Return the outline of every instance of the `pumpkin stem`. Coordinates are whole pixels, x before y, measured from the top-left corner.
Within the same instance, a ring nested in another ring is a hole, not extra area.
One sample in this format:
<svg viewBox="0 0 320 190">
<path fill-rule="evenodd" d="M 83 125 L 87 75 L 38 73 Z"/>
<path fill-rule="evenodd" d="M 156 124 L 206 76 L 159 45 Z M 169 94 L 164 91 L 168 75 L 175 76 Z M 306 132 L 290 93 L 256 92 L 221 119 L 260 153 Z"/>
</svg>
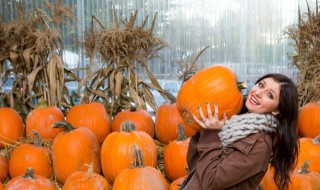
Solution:
<svg viewBox="0 0 320 190">
<path fill-rule="evenodd" d="M 180 124 L 179 122 L 178 127 L 178 136 L 177 141 L 182 141 L 187 139 L 186 135 L 185 134 L 184 128 L 181 122 Z"/>
<path fill-rule="evenodd" d="M 69 132 L 75 129 L 71 124 L 65 121 L 58 121 L 54 123 L 53 123 L 51 127 L 54 128 L 65 128 L 63 129 L 67 132 Z"/>
<path fill-rule="evenodd" d="M 141 150 L 137 145 L 133 145 L 132 148 L 132 149 L 134 153 L 134 158 L 133 165 L 132 163 L 133 168 L 140 168 L 144 167 L 143 160 L 143 158 L 142 160 L 143 156 Z"/>
<path fill-rule="evenodd" d="M 310 162 L 310 160 L 306 160 L 302 166 L 300 170 L 298 170 L 298 173 L 301 174 L 305 174 L 309 173 L 308 169 Z"/>
<path fill-rule="evenodd" d="M 27 169 L 25 175 L 23 177 L 27 179 L 35 179 L 34 173 L 34 169 L 30 167 L 28 168 Z"/>
<path fill-rule="evenodd" d="M 318 136 L 311 140 L 313 144 L 318 145 L 320 145 L 320 135 L 318 135 Z"/>
<path fill-rule="evenodd" d="M 38 108 L 46 108 L 47 106 L 47 105 L 44 100 L 43 98 L 39 98 L 38 103 Z"/>
<path fill-rule="evenodd" d="M 35 136 L 34 145 L 38 147 L 41 147 L 41 142 L 40 133 L 39 135 L 38 131 L 34 130 L 32 130 L 32 132 Z"/>
<path fill-rule="evenodd" d="M 121 130 L 119 131 L 122 131 L 127 132 L 136 131 L 136 127 L 133 122 L 132 122 L 128 120 L 124 122 L 123 122 L 120 127 Z"/>
<path fill-rule="evenodd" d="M 131 112 L 135 112 L 137 110 L 137 106 L 133 103 L 130 103 L 130 110 Z"/>
<path fill-rule="evenodd" d="M 240 92 L 242 89 L 247 89 L 248 88 L 248 84 L 244 82 L 237 82 L 237 86 Z"/>
<path fill-rule="evenodd" d="M 90 174 L 94 173 L 93 172 L 93 166 L 92 162 L 89 164 L 83 164 L 88 167 L 87 173 Z"/>
<path fill-rule="evenodd" d="M 1 88 L 0 90 L 0 108 L 4 107 L 4 102 L 5 96 L 4 92 L 2 92 Z"/>
</svg>

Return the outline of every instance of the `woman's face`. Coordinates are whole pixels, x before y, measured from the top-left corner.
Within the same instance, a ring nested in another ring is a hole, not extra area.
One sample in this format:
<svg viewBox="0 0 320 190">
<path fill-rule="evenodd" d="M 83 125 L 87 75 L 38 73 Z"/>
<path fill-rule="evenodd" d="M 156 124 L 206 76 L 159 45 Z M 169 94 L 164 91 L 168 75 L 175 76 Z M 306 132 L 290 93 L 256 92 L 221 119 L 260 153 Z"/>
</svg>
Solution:
<svg viewBox="0 0 320 190">
<path fill-rule="evenodd" d="M 250 92 L 249 93 L 245 104 L 247 108 L 250 113 L 273 113 L 271 114 L 276 115 L 279 113 L 278 108 L 279 102 L 280 88 L 280 84 L 272 78 L 265 78 L 252 87 Z"/>
</svg>

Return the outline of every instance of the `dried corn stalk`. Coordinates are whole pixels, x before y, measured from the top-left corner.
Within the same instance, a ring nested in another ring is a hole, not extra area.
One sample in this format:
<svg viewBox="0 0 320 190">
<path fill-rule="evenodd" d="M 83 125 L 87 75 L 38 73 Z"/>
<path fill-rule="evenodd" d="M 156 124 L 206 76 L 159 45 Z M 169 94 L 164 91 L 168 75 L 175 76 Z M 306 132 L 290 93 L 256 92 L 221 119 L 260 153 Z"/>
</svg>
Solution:
<svg viewBox="0 0 320 190">
<path fill-rule="evenodd" d="M 30 111 L 36 107 L 35 102 L 38 98 L 43 98 L 49 105 L 68 108 L 70 103 L 68 91 L 65 85 L 66 80 L 64 75 L 71 76 L 70 80 L 76 80 L 77 78 L 71 71 L 66 68 L 61 58 L 62 46 L 62 38 L 57 27 L 62 22 L 61 19 L 65 17 L 65 13 L 70 13 L 68 8 L 62 5 L 62 1 L 58 0 L 56 4 L 46 3 L 53 11 L 51 19 L 47 20 L 43 17 L 44 11 L 34 6 L 35 17 L 31 14 L 25 14 L 21 2 L 16 4 L 19 18 L 5 23 L 0 23 L 0 76 L 5 80 L 1 83 L 5 83 L 9 76 L 14 76 L 15 80 L 13 84 L 12 89 L 8 94 L 5 94 L 3 102 L 5 106 L 10 106 L 19 112 L 24 119 Z M 50 18 L 47 14 L 46 18 Z M 49 28 L 50 24 L 53 28 Z"/>
<path fill-rule="evenodd" d="M 284 33 L 286 35 L 293 40 L 292 46 L 295 48 L 296 54 L 288 54 L 290 59 L 292 60 L 292 65 L 296 67 L 300 72 L 300 80 L 297 86 L 299 94 L 299 100 L 300 106 L 302 106 L 309 102 L 315 101 L 320 99 L 320 38 L 320 16 L 318 10 L 318 3 L 316 0 L 316 9 L 315 13 L 311 12 L 307 2 L 307 13 L 301 15 L 300 8 L 298 10 L 298 24 L 287 28 Z"/>
<path fill-rule="evenodd" d="M 148 69 L 148 61 L 158 56 L 158 52 L 167 45 L 164 41 L 152 35 L 156 16 L 153 19 L 151 28 L 145 30 L 145 26 L 148 19 L 147 16 L 141 26 L 135 26 L 137 13 L 136 11 L 131 14 L 129 21 L 123 21 L 123 25 L 120 24 L 115 11 L 114 14 L 114 27 L 108 29 L 96 18 L 92 16 L 91 28 L 84 33 L 84 41 L 80 43 L 85 50 L 86 54 L 90 59 L 90 64 L 87 70 L 87 77 L 80 82 L 78 89 L 78 94 L 81 87 L 85 87 L 86 96 L 90 97 L 91 101 L 102 101 L 107 108 L 111 117 L 123 109 L 129 108 L 131 102 L 134 102 L 139 108 L 146 109 L 147 104 L 156 111 L 157 107 L 152 93 L 149 89 L 155 89 L 165 96 L 166 92 L 163 90 L 154 76 Z M 90 67 L 96 54 L 103 59 L 103 63 L 102 68 L 91 73 Z M 100 30 L 94 28 L 94 21 L 98 22 Z M 146 82 L 145 79 L 147 76 L 151 82 Z"/>
</svg>

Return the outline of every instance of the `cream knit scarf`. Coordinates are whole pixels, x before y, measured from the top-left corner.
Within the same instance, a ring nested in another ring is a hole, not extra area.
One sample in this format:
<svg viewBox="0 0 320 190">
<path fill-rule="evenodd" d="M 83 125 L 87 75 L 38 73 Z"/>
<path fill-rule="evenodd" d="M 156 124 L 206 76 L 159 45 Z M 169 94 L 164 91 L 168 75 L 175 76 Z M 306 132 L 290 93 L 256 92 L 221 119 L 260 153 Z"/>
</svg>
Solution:
<svg viewBox="0 0 320 190">
<path fill-rule="evenodd" d="M 271 114 L 246 113 L 246 114 L 232 116 L 230 119 L 226 121 L 222 128 L 221 132 L 218 134 L 222 143 L 224 147 L 240 139 L 242 139 L 246 137 L 251 134 L 257 133 L 261 131 L 266 132 L 273 132 L 276 130 L 277 126 L 277 119 Z"/>
</svg>

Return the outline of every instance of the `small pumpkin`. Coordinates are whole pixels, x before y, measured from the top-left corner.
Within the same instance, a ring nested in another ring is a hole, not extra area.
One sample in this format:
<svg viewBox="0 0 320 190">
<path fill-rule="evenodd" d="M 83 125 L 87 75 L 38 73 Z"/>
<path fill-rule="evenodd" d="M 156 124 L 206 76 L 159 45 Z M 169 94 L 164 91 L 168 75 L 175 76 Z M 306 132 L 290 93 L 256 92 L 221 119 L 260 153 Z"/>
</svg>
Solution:
<svg viewBox="0 0 320 190">
<path fill-rule="evenodd" d="M 298 128 L 300 133 L 302 137 L 306 137 L 313 138 L 317 137 L 320 133 L 320 129 L 319 125 L 320 121 L 320 100 L 315 102 L 310 102 L 304 105 L 304 106 L 300 108 L 298 120 Z"/>
<path fill-rule="evenodd" d="M 224 113 L 226 113 L 229 119 L 233 115 L 239 113 L 241 109 L 243 101 L 243 97 L 240 90 L 245 86 L 241 85 L 238 85 L 237 79 L 235 73 L 229 68 L 223 65 L 215 65 L 208 67 L 201 70 L 188 79 L 183 85 L 178 92 L 176 104 L 180 114 L 184 122 L 190 127 L 198 131 L 202 128 L 193 118 L 193 113 L 198 119 L 200 116 L 197 106 L 206 107 L 206 102 L 210 103 L 211 109 L 214 110 L 214 103 L 218 103 L 219 109 L 219 118 L 221 119 Z M 205 116 L 207 116 L 207 109 L 202 109 Z"/>
<path fill-rule="evenodd" d="M 113 190 L 122 190 L 126 189 L 135 190 L 169 190 L 169 186 L 166 180 L 159 170 L 153 167 L 149 166 L 145 166 L 143 163 L 143 155 L 140 148 L 139 149 L 137 145 L 133 145 L 134 161 L 131 168 L 124 169 L 116 178 L 113 185 Z"/>
<path fill-rule="evenodd" d="M 36 137 L 34 141 L 34 144 L 22 144 L 16 147 L 13 151 L 10 157 L 9 164 L 9 173 L 11 178 L 17 177 L 18 176 L 23 175 L 28 168 L 33 168 L 35 174 L 40 175 L 47 178 L 51 178 L 53 173 L 52 168 L 51 154 L 49 150 L 41 145 L 41 141 L 39 133 L 37 131 L 33 131 Z"/>
<path fill-rule="evenodd" d="M 158 108 L 156 112 L 155 121 L 155 126 L 156 136 L 158 140 L 162 143 L 167 144 L 172 141 L 178 138 L 178 124 L 181 122 L 184 128 L 185 134 L 187 137 L 191 137 L 196 131 L 192 128 L 188 126 L 187 125 L 182 119 L 176 106 L 176 103 L 168 104 L 170 103 L 165 103 Z"/>
<path fill-rule="evenodd" d="M 8 175 L 8 161 L 6 157 L 6 154 L 3 149 L 0 153 L 0 182 L 4 182 L 7 179 Z"/>
<path fill-rule="evenodd" d="M 147 166 L 156 167 L 157 165 L 157 152 L 155 143 L 151 137 L 146 132 L 142 131 L 136 131 L 135 125 L 130 121 L 125 121 L 121 126 L 121 131 L 119 132 L 115 131 L 108 135 L 103 144 L 101 150 L 101 163 L 103 174 L 111 185 L 115 179 L 123 169 L 130 168 L 131 164 L 134 159 L 133 154 L 131 147 L 135 144 L 140 147 L 142 152 L 144 155 L 143 161 Z"/>
<path fill-rule="evenodd" d="M 38 175 L 34 174 L 34 170 L 32 168 L 28 168 L 25 173 L 25 175 L 19 176 L 16 177 L 8 181 L 9 182 L 5 185 L 4 190 L 13 190 L 32 189 L 51 190 L 55 190 L 55 185 L 48 179 L 40 175 Z"/>
<path fill-rule="evenodd" d="M 154 136 L 155 132 L 155 125 L 151 115 L 145 110 L 141 109 L 137 109 L 135 106 L 131 105 L 130 109 L 119 112 L 116 114 L 112 121 L 112 132 L 116 131 L 120 131 L 121 127 L 121 124 L 125 122 L 125 121 L 129 121 L 133 122 L 135 126 L 137 131 L 143 131 L 150 135 L 152 137 Z"/>
<path fill-rule="evenodd" d="M 6 144 L 15 144 L 23 135 L 24 125 L 21 117 L 18 113 L 18 112 L 11 108 L 5 107 L 1 108 L 0 109 L 0 148 L 4 148 Z"/>
<path fill-rule="evenodd" d="M 63 186 L 62 190 L 99 190 L 97 189 L 106 190 L 110 190 L 109 185 L 106 179 L 102 176 L 98 174 L 93 172 L 93 166 L 94 165 L 90 164 L 87 172 L 82 171 L 78 171 L 73 173 L 68 177 Z"/>
<path fill-rule="evenodd" d="M 300 151 L 299 152 L 298 159 L 297 163 L 296 168 L 301 168 L 306 160 L 310 160 L 309 167 L 310 170 L 313 171 L 320 173 L 320 135 L 313 139 L 307 137 L 299 138 L 299 142 L 300 146 L 299 147 Z"/>
<path fill-rule="evenodd" d="M 174 180 L 184 176 L 188 174 L 186 169 L 187 165 L 187 153 L 190 140 L 190 138 L 185 137 L 184 129 L 182 125 L 183 124 L 178 124 L 179 132 L 179 138 L 169 143 L 166 147 L 164 153 L 164 167 L 165 173 L 167 177 L 170 181 L 174 181 Z"/>
<path fill-rule="evenodd" d="M 39 100 L 39 107 L 31 111 L 28 115 L 26 119 L 26 132 L 27 136 L 34 137 L 32 130 L 36 130 L 40 135 L 42 139 L 46 139 L 53 140 L 57 134 L 63 131 L 63 129 L 59 128 L 52 128 L 51 125 L 55 122 L 64 120 L 64 116 L 61 110 L 58 108 L 54 106 L 49 106 L 49 107 L 45 104 L 43 100 Z"/>
<path fill-rule="evenodd" d="M 52 153 L 53 167 L 56 179 L 59 183 L 64 184 L 65 180 L 74 172 L 79 171 L 85 171 L 89 168 L 85 165 L 92 163 L 93 165 L 93 171 L 99 174 L 101 170 L 100 161 L 100 148 L 99 143 L 96 137 L 93 132 L 89 129 L 85 127 L 81 127 L 75 128 L 69 123 L 64 121 L 53 123 L 53 127 L 64 127 L 65 131 L 57 135 L 52 144 Z"/>
<path fill-rule="evenodd" d="M 83 103 L 78 105 L 73 106 L 69 111 L 66 116 L 66 121 L 76 128 L 80 127 L 84 127 L 88 128 L 94 133 L 97 138 L 100 145 L 101 145 L 106 137 L 110 132 L 111 125 L 110 122 L 109 116 L 104 105 L 98 102 L 94 102 L 90 103 L 87 101 L 83 101 Z"/>
<path fill-rule="evenodd" d="M 179 190 L 179 189 L 183 183 L 184 181 L 187 177 L 188 176 L 184 176 L 182 177 L 181 177 L 173 181 L 170 185 L 170 190 Z"/>
</svg>

